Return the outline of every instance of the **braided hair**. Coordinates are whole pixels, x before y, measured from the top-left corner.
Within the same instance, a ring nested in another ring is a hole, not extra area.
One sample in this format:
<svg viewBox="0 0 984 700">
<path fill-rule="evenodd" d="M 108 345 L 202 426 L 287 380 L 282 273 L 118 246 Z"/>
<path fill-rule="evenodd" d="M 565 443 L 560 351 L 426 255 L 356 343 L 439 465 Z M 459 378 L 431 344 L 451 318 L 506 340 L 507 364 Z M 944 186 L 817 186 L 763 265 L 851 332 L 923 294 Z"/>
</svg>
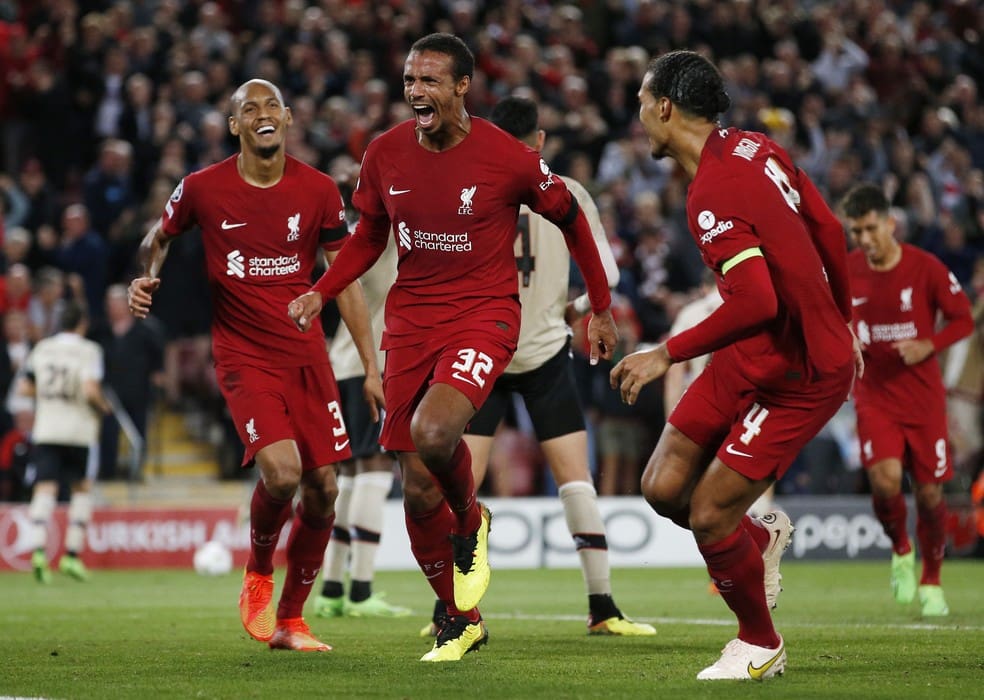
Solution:
<svg viewBox="0 0 984 700">
<path fill-rule="evenodd" d="M 724 87 L 723 79 L 712 63 L 696 52 L 681 50 L 667 53 L 653 59 L 646 69 L 652 76 L 647 88 L 657 98 L 666 97 L 674 104 L 687 113 L 715 122 L 718 115 L 728 110 L 731 105 L 731 99 Z"/>
</svg>

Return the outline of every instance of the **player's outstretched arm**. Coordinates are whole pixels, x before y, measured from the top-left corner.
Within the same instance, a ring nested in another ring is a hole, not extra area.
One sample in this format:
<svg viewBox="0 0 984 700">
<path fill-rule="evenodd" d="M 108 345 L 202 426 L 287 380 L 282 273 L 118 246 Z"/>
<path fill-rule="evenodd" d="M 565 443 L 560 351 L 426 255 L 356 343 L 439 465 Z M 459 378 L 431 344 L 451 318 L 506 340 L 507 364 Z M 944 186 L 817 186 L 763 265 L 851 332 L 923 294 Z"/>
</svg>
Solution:
<svg viewBox="0 0 984 700">
<path fill-rule="evenodd" d="M 141 265 L 142 275 L 131 282 L 128 288 L 128 302 L 131 313 L 138 318 L 146 318 L 151 308 L 153 294 L 160 285 L 159 273 L 166 258 L 170 242 L 170 238 L 164 233 L 161 220 L 158 220 L 146 234 L 139 247 L 138 256 Z"/>
</svg>

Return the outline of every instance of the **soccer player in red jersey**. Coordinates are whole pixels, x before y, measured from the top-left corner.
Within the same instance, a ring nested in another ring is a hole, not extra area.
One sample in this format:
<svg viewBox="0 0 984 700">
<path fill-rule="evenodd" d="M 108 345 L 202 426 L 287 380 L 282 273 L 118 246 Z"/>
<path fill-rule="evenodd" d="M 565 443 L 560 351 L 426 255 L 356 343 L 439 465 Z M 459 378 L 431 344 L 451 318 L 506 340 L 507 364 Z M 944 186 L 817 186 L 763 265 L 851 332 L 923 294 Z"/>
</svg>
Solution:
<svg viewBox="0 0 984 700">
<path fill-rule="evenodd" d="M 276 648 L 318 652 L 331 649 L 313 636 L 302 618 L 302 608 L 319 571 L 332 526 L 337 489 L 333 464 L 350 457 L 349 441 L 319 319 L 310 320 L 315 331 L 298 341 L 293 324 L 283 314 L 284 305 L 308 287 L 320 248 L 330 263 L 348 235 L 341 195 L 330 177 L 285 154 L 285 137 L 292 118 L 278 87 L 264 80 L 251 80 L 238 87 L 231 99 L 230 132 L 240 140 L 240 153 L 183 179 L 167 202 L 161 220 L 152 227 L 140 246 L 143 274 L 129 285 L 130 310 L 141 319 L 148 314 L 171 239 L 194 225 L 201 227 L 213 305 L 212 346 L 218 382 L 245 448 L 244 465 L 256 462 L 261 474 L 251 501 L 251 548 L 240 599 L 241 618 L 249 635 Z M 342 291 L 338 298 L 340 311 L 361 350 L 367 373 L 367 396 L 382 404 L 381 380 L 373 352 L 367 310 L 358 283 Z M 287 573 L 278 607 L 273 607 L 273 556 L 282 527 L 293 512 L 292 500 L 299 485 L 301 493 L 287 544 Z"/>
<path fill-rule="evenodd" d="M 353 202 L 362 214 L 356 230 L 327 272 L 308 293 L 291 302 L 288 311 L 301 330 L 307 330 L 325 300 L 336 295 L 372 265 L 394 234 L 399 254 L 397 279 L 387 297 L 382 348 L 387 351 L 384 382 L 387 412 L 380 440 L 384 447 L 399 454 L 408 533 L 417 562 L 448 613 L 434 645 L 422 661 L 456 661 L 485 642 L 488 635 L 477 606 L 489 583 L 487 543 L 490 515 L 476 500 L 469 449 L 461 438 L 476 409 L 481 406 L 515 351 L 521 321 L 513 244 L 519 207 L 524 203 L 559 226 L 588 285 L 593 315 L 589 328 L 593 357 L 608 357 L 617 340 L 606 277 L 587 220 L 561 179 L 553 175 L 538 153 L 488 122 L 468 115 L 464 104 L 475 62 L 465 43 L 451 34 L 431 34 L 412 45 L 404 66 L 404 94 L 415 116 L 377 137 L 367 148 Z"/>
<path fill-rule="evenodd" d="M 712 360 L 675 406 L 642 477 L 642 493 L 655 511 L 692 531 L 711 577 L 739 623 L 737 638 L 727 644 L 719 660 L 699 673 L 697 679 L 762 679 L 783 672 L 787 660 L 783 640 L 774 628 L 769 609 L 779 591 L 778 563 L 793 528 L 784 513 L 771 513 L 756 521 L 746 515 L 747 509 L 789 466 L 798 453 L 845 401 L 856 370 L 862 370 L 860 352 L 852 343 L 846 248 L 842 227 L 805 174 L 795 167 L 783 149 L 760 133 L 721 127 L 715 119 L 731 105 L 720 74 L 708 60 L 691 51 L 673 51 L 651 61 L 639 90 L 640 119 L 647 132 L 654 157 L 672 157 L 692 179 L 686 200 L 689 227 L 706 265 L 714 271 L 724 303 L 700 323 L 650 350 L 630 354 L 611 370 L 611 383 L 631 405 L 645 384 L 662 376 L 671 364 L 713 351 Z"/>
<path fill-rule="evenodd" d="M 937 353 L 972 332 L 974 326 L 969 301 L 956 277 L 932 254 L 894 239 L 895 226 L 885 194 L 874 184 L 860 184 L 848 192 L 840 206 L 857 249 L 848 256 L 855 330 L 864 351 L 867 372 L 854 388 L 862 462 L 867 471 L 871 487 L 874 511 L 892 543 L 891 582 L 895 600 L 906 605 L 916 597 L 915 556 L 907 531 L 906 503 L 902 491 L 903 471 L 908 470 L 917 507 L 917 536 L 923 566 L 918 591 L 923 616 L 943 616 L 949 613 L 940 583 L 940 571 L 944 554 L 946 506 L 942 484 L 952 478 L 953 467 L 949 448 L 945 394 Z M 947 324 L 937 329 L 937 316 L 942 316 Z"/>
</svg>

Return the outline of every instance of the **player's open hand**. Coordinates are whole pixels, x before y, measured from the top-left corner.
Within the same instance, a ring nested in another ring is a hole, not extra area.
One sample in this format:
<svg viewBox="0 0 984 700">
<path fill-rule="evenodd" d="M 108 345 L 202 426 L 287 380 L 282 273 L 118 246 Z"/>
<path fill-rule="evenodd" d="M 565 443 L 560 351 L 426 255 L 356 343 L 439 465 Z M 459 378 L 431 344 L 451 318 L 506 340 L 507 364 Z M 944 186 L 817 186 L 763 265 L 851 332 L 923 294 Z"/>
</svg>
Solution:
<svg viewBox="0 0 984 700">
<path fill-rule="evenodd" d="M 298 297 L 288 304 L 288 315 L 300 331 L 305 332 L 309 329 L 314 318 L 320 314 L 323 304 L 322 295 L 318 292 L 310 291 Z"/>
<path fill-rule="evenodd" d="M 141 319 L 146 318 L 150 310 L 152 302 L 152 295 L 160 287 L 160 278 L 138 277 L 133 280 L 128 287 L 127 293 L 129 310 L 133 316 Z"/>
<path fill-rule="evenodd" d="M 664 343 L 652 349 L 632 353 L 621 360 L 612 370 L 610 374 L 610 384 L 612 388 L 620 391 L 623 402 L 629 405 L 634 405 L 642 388 L 650 382 L 663 376 L 671 365 L 672 361 Z"/>
<path fill-rule="evenodd" d="M 363 395 L 369 407 L 372 419 L 374 423 L 379 422 L 381 410 L 385 407 L 385 401 L 382 386 L 382 381 L 380 376 L 377 372 L 373 374 L 367 374 L 363 386 Z"/>
<path fill-rule="evenodd" d="M 589 321 L 587 331 L 590 350 L 589 359 L 591 365 L 596 365 L 600 358 L 611 359 L 619 337 L 617 328 L 610 310 L 606 310 L 599 314 L 593 314 Z"/>
</svg>

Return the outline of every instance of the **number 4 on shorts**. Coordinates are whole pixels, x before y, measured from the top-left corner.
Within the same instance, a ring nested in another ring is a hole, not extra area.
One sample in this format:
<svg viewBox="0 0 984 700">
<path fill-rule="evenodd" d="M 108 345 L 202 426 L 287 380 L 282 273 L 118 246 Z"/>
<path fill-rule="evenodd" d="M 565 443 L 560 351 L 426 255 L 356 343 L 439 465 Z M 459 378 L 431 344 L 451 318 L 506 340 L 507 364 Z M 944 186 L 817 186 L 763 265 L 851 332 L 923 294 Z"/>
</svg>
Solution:
<svg viewBox="0 0 984 700">
<path fill-rule="evenodd" d="M 749 445 L 752 439 L 761 433 L 761 426 L 769 414 L 769 410 L 761 406 L 757 403 L 754 403 L 745 417 L 742 424 L 745 429 L 744 433 L 739 438 L 744 445 Z"/>
</svg>

